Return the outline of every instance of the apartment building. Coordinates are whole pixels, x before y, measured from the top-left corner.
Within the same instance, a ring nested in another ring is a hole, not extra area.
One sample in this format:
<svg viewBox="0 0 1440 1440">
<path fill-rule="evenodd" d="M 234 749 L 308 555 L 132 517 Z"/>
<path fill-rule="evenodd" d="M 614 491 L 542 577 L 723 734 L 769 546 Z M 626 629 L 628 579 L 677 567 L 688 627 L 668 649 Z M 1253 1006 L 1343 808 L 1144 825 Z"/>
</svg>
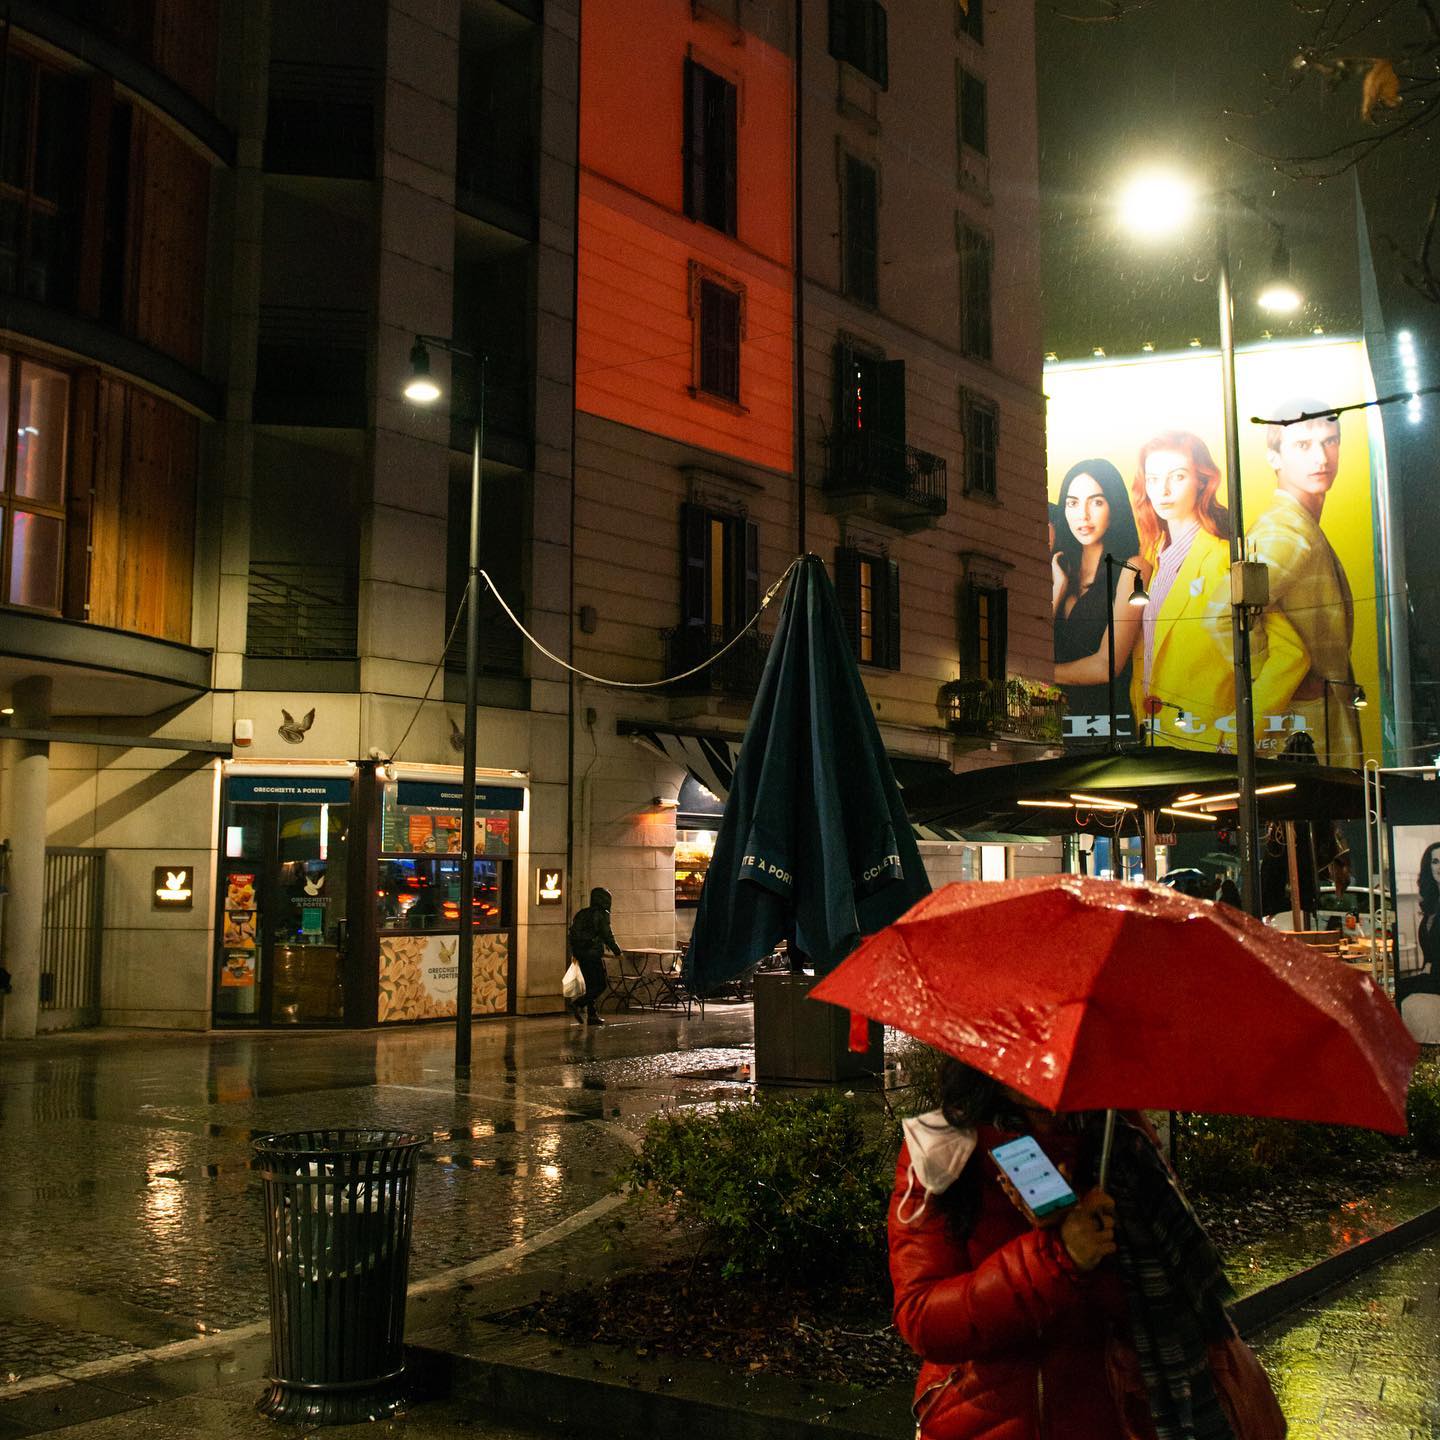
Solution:
<svg viewBox="0 0 1440 1440">
<path fill-rule="evenodd" d="M 818 551 L 830 565 L 869 692 L 900 778 L 1041 753 L 1053 733 L 1037 275 L 1033 35 L 1021 0 L 802 0 L 64 0 L 7 10 L 0 158 L 0 372 L 9 415 L 0 510 L 0 836 L 9 838 L 3 914 L 6 1036 L 78 1024 L 270 1027 L 412 1023 L 455 1014 L 465 563 L 472 449 L 482 427 L 482 565 L 536 640 L 586 673 L 573 675 L 528 645 L 488 593 L 483 597 L 474 1006 L 478 1015 L 558 1010 L 566 918 L 594 883 L 611 888 L 622 942 L 668 946 L 684 935 L 775 613 L 748 624 L 798 552 Z M 936 881 L 1049 863 L 1048 851 L 931 836 L 923 848 Z M 446 398 L 429 412 L 400 398 L 420 335 Z"/>
<path fill-rule="evenodd" d="M 690 669 L 736 637 L 797 552 L 817 551 L 829 564 L 877 717 L 901 782 L 941 770 L 1041 756 L 1060 734 L 1053 692 L 1039 301 L 1033 7 L 1010 0 L 810 1 L 797 6 L 752 0 L 591 0 L 583 24 L 577 444 L 576 657 L 586 671 L 643 684 Z M 719 807 L 773 623 L 766 618 L 705 671 L 665 688 L 623 691 L 582 683 L 577 704 L 577 870 L 616 892 L 616 931 L 636 944 L 669 945 L 687 934 Z M 990 846 L 937 836 L 922 847 L 934 881 L 1056 867 L 1053 846 Z"/>
</svg>

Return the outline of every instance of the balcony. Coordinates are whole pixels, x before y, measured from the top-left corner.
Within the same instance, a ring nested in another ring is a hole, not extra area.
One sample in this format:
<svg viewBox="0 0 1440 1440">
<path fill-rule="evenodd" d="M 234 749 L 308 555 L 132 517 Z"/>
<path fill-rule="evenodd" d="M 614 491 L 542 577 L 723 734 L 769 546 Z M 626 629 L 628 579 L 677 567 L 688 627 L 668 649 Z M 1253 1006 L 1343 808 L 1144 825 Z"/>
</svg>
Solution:
<svg viewBox="0 0 1440 1440">
<path fill-rule="evenodd" d="M 864 513 L 903 531 L 921 528 L 948 511 L 947 460 L 877 433 L 856 430 L 831 437 L 825 489 L 833 513 Z"/>
<path fill-rule="evenodd" d="M 947 727 L 955 736 L 986 740 L 1004 738 L 1040 744 L 1061 744 L 1065 706 L 1063 693 L 1054 686 L 1012 675 L 1003 680 L 979 679 L 957 680 L 940 687 L 939 705 Z"/>
<path fill-rule="evenodd" d="M 250 565 L 247 625 L 247 656 L 262 659 L 355 659 L 357 652 L 358 575 L 352 567 L 294 562 L 254 560 Z"/>
<path fill-rule="evenodd" d="M 771 637 L 751 629 L 716 662 L 670 686 L 672 693 L 679 695 L 695 695 L 752 699 L 757 691 L 768 653 Z M 667 674 L 679 674 L 701 665 L 724 646 L 731 637 L 723 628 L 688 625 L 664 631 Z"/>
<path fill-rule="evenodd" d="M 271 61 L 269 76 L 268 113 L 263 165 L 267 172 L 331 178 L 371 179 L 375 172 L 375 101 L 378 80 L 374 71 L 363 67 Z"/>
<path fill-rule="evenodd" d="M 502 609 L 488 588 L 484 588 L 479 605 L 479 638 L 478 673 L 481 678 L 498 677 L 516 679 L 524 676 L 524 638 Z M 455 632 L 445 653 L 444 663 L 447 673 L 463 676 L 466 666 L 466 627 L 463 619 L 455 628 Z M 507 594 L 507 600 L 520 616 L 524 616 L 524 596 Z"/>
</svg>

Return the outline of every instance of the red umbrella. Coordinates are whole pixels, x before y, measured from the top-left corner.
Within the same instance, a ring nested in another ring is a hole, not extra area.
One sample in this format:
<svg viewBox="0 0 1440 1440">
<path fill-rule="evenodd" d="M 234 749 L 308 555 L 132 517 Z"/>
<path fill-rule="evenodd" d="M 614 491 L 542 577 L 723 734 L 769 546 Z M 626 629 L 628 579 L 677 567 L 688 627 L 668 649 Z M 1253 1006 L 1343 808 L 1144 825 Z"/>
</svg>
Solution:
<svg viewBox="0 0 1440 1440">
<path fill-rule="evenodd" d="M 868 939 L 809 994 L 900 1029 L 968 1063 L 1054 1111 L 1143 1108 L 1240 1114 L 1357 1125 L 1404 1134 L 1408 1080 L 1419 1048 L 1373 979 L 1224 905 L 1193 899 L 1165 887 L 1070 876 L 1044 876 L 1005 882 L 952 884 L 917 903 L 900 919 Z"/>
</svg>

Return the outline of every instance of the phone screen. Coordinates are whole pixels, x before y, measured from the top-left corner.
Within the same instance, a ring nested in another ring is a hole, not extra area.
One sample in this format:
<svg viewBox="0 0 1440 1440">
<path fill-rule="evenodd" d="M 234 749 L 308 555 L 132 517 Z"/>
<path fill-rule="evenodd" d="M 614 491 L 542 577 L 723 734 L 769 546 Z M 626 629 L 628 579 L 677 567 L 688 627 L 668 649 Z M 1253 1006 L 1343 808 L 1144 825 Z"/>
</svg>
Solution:
<svg viewBox="0 0 1440 1440">
<path fill-rule="evenodd" d="M 1015 1187 L 1025 1205 L 1037 1219 L 1076 1202 L 1077 1196 L 1033 1137 L 1024 1136 L 996 1147 L 991 1152 L 992 1158 Z"/>
</svg>

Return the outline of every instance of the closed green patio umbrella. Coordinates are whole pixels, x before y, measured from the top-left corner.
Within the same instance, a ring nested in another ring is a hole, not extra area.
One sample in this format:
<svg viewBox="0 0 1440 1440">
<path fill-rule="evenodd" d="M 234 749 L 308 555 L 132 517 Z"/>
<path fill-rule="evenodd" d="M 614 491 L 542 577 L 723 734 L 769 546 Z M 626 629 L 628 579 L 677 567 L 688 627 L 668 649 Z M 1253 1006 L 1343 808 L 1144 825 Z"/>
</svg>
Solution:
<svg viewBox="0 0 1440 1440">
<path fill-rule="evenodd" d="M 899 917 L 930 890 L 906 812 L 844 629 L 834 589 L 819 557 L 807 554 L 796 566 L 754 702 L 700 900 L 685 966 L 686 983 L 703 995 L 739 975 L 787 938 L 823 975 L 841 961 L 860 940 Z"/>
</svg>

